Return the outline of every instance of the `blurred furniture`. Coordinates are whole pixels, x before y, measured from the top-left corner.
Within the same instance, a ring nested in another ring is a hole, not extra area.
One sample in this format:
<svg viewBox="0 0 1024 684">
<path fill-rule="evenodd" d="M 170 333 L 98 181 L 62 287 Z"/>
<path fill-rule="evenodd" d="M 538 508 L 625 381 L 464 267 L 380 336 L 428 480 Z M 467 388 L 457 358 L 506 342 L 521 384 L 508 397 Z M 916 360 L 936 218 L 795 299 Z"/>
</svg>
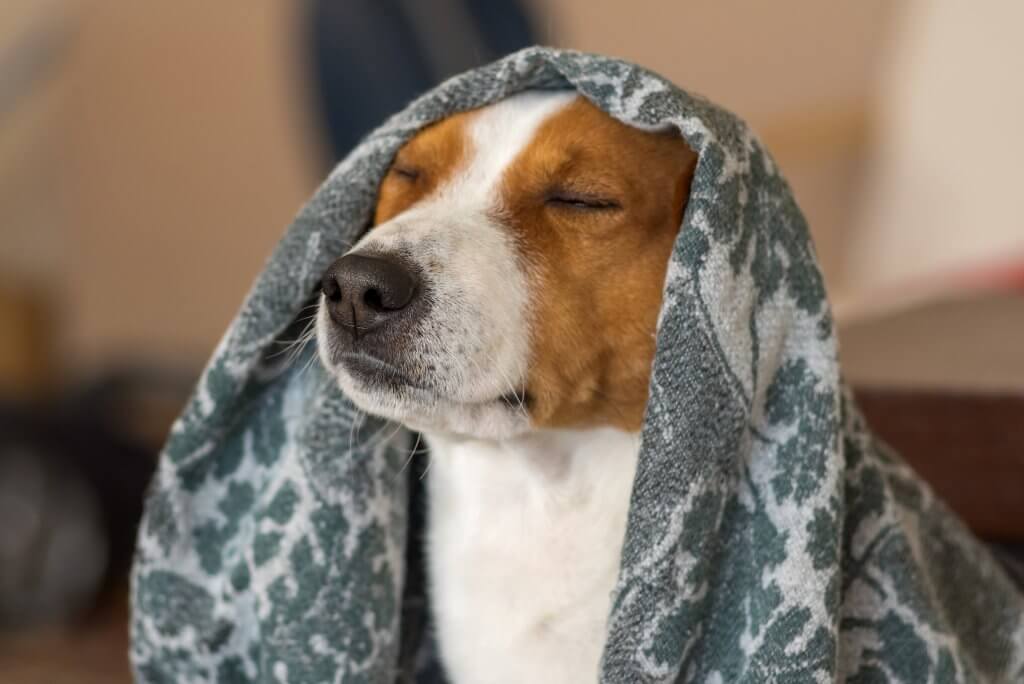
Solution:
<svg viewBox="0 0 1024 684">
<path fill-rule="evenodd" d="M 1023 393 L 1024 387 L 1024 291 L 988 288 L 942 297 L 936 297 L 899 310 L 839 321 L 840 352 L 846 377 L 855 385 L 892 389 L 926 389 L 930 391 L 956 393 Z"/>
<path fill-rule="evenodd" d="M 868 421 L 877 434 L 900 453 L 933 488 L 968 524 L 976 534 L 988 540 L 1024 545 L 1024 391 L 1014 394 L 984 394 L 980 393 L 866 389 L 862 388 L 856 394 Z"/>
</svg>

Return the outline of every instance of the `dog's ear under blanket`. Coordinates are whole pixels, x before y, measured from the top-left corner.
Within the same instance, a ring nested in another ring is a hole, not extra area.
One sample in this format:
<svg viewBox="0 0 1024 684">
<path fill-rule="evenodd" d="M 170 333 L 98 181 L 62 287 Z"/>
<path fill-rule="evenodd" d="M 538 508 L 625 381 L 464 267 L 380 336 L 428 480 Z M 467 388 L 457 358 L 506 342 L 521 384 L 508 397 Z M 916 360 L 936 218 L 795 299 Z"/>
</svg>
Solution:
<svg viewBox="0 0 1024 684">
<path fill-rule="evenodd" d="M 314 362 L 283 363 L 271 352 L 301 312 L 322 270 L 368 226 L 379 181 L 398 147 L 426 123 L 533 88 L 572 88 L 629 125 L 677 128 L 699 156 L 683 223 L 669 266 L 641 448 L 620 572 L 610 615 L 601 676 L 605 682 L 1021 681 L 1024 677 L 1024 599 L 995 561 L 901 460 L 870 435 L 840 378 L 832 318 L 804 221 L 771 157 L 739 119 L 649 72 L 616 59 L 535 47 L 445 82 L 384 124 L 336 168 L 287 232 L 210 362 L 190 403 L 172 431 L 150 494 L 133 577 L 132 658 L 141 682 L 393 682 L 399 658 L 410 470 L 403 467 L 412 446 L 405 432 L 360 414 Z"/>
</svg>

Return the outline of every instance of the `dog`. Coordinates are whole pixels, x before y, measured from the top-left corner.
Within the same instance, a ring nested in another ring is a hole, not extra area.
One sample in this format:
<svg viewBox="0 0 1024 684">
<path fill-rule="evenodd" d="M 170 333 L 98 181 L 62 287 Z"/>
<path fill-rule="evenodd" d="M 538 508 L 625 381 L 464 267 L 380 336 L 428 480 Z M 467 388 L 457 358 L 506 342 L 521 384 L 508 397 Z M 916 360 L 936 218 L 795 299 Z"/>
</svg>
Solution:
<svg viewBox="0 0 1024 684">
<path fill-rule="evenodd" d="M 682 221 L 697 157 L 677 132 L 638 129 L 619 122 L 573 92 L 529 91 L 480 109 L 455 114 L 421 130 L 399 150 L 380 187 L 371 230 L 325 271 L 316 323 L 320 361 L 358 408 L 420 432 L 429 447 L 427 549 L 432 610 L 442 662 L 452 682 L 596 682 L 625 530 L 668 261 Z"/>
</svg>

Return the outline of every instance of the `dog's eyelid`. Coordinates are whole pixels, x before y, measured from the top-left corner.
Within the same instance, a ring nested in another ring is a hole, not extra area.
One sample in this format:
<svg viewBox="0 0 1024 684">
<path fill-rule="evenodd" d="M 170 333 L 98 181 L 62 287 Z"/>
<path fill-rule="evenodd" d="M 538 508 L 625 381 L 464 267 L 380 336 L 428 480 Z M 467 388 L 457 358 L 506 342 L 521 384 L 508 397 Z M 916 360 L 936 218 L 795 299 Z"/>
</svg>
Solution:
<svg viewBox="0 0 1024 684">
<path fill-rule="evenodd" d="M 545 193 L 545 203 L 551 205 L 558 205 L 582 209 L 599 210 L 616 210 L 622 208 L 621 202 L 608 195 L 573 190 L 562 188 L 554 188 Z"/>
<path fill-rule="evenodd" d="M 412 181 L 418 180 L 422 176 L 422 171 L 416 166 L 398 161 L 396 161 L 391 168 L 391 173 L 399 177 Z"/>
</svg>

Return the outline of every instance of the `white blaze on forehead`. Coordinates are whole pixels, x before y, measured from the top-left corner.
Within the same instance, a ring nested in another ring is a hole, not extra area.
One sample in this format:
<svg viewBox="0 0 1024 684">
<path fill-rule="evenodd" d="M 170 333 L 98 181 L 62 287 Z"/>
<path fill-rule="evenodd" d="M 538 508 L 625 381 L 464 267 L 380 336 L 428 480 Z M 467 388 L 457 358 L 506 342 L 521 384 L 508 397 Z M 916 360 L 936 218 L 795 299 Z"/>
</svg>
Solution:
<svg viewBox="0 0 1024 684">
<path fill-rule="evenodd" d="M 497 188 L 505 171 L 532 141 L 537 130 L 544 122 L 575 99 L 578 94 L 570 91 L 534 91 L 516 95 L 481 110 L 472 118 L 467 131 L 467 142 L 470 151 L 466 165 L 440 191 L 438 201 L 480 202 L 490 205 L 498 200 Z"/>
</svg>

